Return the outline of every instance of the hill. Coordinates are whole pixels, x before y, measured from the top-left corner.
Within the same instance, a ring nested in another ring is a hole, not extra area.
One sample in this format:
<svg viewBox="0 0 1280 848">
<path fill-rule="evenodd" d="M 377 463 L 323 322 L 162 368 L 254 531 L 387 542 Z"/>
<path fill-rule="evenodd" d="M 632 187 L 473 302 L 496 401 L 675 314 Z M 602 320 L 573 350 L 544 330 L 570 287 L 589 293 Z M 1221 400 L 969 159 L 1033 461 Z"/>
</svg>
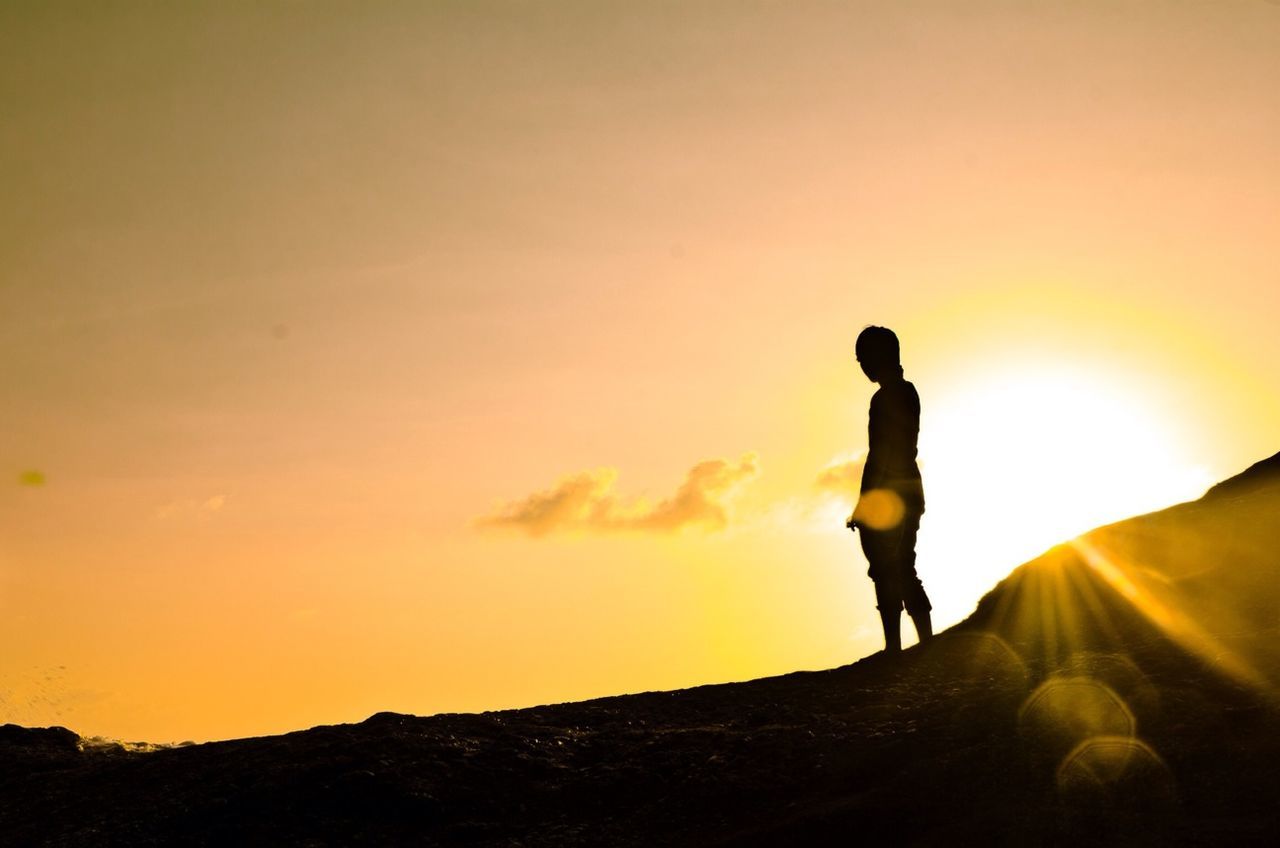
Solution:
<svg viewBox="0 0 1280 848">
<path fill-rule="evenodd" d="M 968 620 L 895 659 L 878 654 L 846 667 L 746 682 L 485 714 L 423 717 L 380 713 L 359 724 L 320 727 L 283 735 L 147 751 L 88 745 L 69 730 L 0 727 L 0 831 L 5 845 L 501 845 L 1046 844 L 1275 843 L 1280 834 L 1274 815 L 1280 755 L 1280 573 L 1280 458 L 1279 454 L 1213 489 L 1199 500 L 1095 530 L 1016 569 L 986 596 Z"/>
</svg>

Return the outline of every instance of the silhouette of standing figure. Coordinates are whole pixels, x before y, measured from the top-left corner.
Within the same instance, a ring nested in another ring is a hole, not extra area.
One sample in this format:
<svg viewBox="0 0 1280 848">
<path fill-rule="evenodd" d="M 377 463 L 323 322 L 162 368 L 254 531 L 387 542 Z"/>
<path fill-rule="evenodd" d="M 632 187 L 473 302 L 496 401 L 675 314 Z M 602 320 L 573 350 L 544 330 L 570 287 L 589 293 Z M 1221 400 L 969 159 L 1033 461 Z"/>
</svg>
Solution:
<svg viewBox="0 0 1280 848">
<path fill-rule="evenodd" d="M 861 545 L 869 564 L 868 574 L 873 581 L 888 654 L 901 651 L 900 618 L 903 607 L 912 618 L 921 643 L 932 637 L 931 605 L 915 569 L 915 546 L 920 520 L 925 508 L 922 480 L 916 460 L 920 418 L 920 400 L 914 385 L 904 379 L 898 337 L 886 327 L 869 326 L 862 331 L 856 341 L 856 358 L 867 377 L 880 386 L 871 399 L 869 414 L 869 451 L 865 461 L 858 503 L 846 526 L 860 534 Z"/>
</svg>

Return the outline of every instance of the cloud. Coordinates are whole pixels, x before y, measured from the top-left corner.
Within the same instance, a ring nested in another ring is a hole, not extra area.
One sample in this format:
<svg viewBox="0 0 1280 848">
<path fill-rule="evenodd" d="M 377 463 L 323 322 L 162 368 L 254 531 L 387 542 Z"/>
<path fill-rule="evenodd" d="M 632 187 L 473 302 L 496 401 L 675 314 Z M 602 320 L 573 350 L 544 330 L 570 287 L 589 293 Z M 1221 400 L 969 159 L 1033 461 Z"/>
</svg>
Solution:
<svg viewBox="0 0 1280 848">
<path fill-rule="evenodd" d="M 777 534 L 812 533 L 827 536 L 838 528 L 842 531 L 852 508 L 858 502 L 866 451 L 856 454 L 845 454 L 834 458 L 817 472 L 808 490 L 796 490 L 791 496 L 768 505 L 754 517 L 755 527 Z"/>
<path fill-rule="evenodd" d="M 173 501 L 156 507 L 153 514 L 157 520 L 169 520 L 192 516 L 205 517 L 222 510 L 227 501 L 227 496 L 223 494 L 218 494 L 202 500 L 192 499 Z"/>
<path fill-rule="evenodd" d="M 823 469 L 814 480 L 813 487 L 823 494 L 832 495 L 852 501 L 856 500 L 860 490 L 865 454 L 854 459 L 834 462 Z"/>
<path fill-rule="evenodd" d="M 585 532 L 602 533 L 628 531 L 671 533 L 694 525 L 710 531 L 726 529 L 731 519 L 726 504 L 742 486 L 758 474 L 757 454 L 747 453 L 735 463 L 721 459 L 706 460 L 692 467 L 674 494 L 653 504 L 640 498 L 624 499 L 613 492 L 618 471 L 607 468 L 573 474 L 562 478 L 551 488 L 504 505 L 476 522 L 481 528 L 504 528 L 520 530 L 536 538 L 555 532 Z"/>
</svg>

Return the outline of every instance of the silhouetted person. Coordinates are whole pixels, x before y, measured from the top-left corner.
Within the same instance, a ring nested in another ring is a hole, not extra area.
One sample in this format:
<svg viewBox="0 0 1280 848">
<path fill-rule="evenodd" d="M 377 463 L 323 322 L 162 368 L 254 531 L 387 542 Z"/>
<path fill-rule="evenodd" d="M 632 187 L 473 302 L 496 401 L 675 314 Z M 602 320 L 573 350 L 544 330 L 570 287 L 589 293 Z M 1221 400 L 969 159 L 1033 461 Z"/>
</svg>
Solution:
<svg viewBox="0 0 1280 848">
<path fill-rule="evenodd" d="M 931 605 L 915 569 L 915 546 L 920 520 L 925 508 L 922 480 L 916 460 L 920 418 L 920 400 L 914 385 L 903 378 L 898 337 L 888 328 L 869 326 L 862 331 L 856 341 L 856 357 L 867 378 L 881 386 L 871 399 L 869 414 L 869 450 L 864 467 L 858 504 L 846 526 L 860 533 L 861 544 L 868 561 L 884 632 L 887 653 L 901 651 L 900 618 L 903 607 L 911 616 L 921 643 L 932 637 Z"/>
</svg>

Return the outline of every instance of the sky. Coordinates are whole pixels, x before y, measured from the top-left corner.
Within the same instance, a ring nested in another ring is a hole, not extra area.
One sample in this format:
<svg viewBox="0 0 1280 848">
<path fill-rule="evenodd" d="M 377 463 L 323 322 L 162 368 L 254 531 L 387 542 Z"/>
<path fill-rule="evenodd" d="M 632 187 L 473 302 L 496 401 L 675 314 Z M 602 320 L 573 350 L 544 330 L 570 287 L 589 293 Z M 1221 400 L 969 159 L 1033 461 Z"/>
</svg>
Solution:
<svg viewBox="0 0 1280 848">
<path fill-rule="evenodd" d="M 1269 2 L 990 2 L 18 3 L 0 13 L 0 386 L 0 722 L 67 725 L 82 734 L 158 742 L 231 738 L 362 719 L 382 709 L 423 714 L 503 708 L 734 680 L 849 663 L 882 645 L 864 559 L 844 524 L 865 442 L 869 385 L 851 356 L 856 333 L 869 323 L 894 327 L 922 403 L 921 463 L 929 506 L 921 529 L 919 569 L 942 627 L 958 621 L 1013 566 L 1093 526 L 1187 499 L 1280 448 L 1280 262 L 1280 4 Z"/>
</svg>

